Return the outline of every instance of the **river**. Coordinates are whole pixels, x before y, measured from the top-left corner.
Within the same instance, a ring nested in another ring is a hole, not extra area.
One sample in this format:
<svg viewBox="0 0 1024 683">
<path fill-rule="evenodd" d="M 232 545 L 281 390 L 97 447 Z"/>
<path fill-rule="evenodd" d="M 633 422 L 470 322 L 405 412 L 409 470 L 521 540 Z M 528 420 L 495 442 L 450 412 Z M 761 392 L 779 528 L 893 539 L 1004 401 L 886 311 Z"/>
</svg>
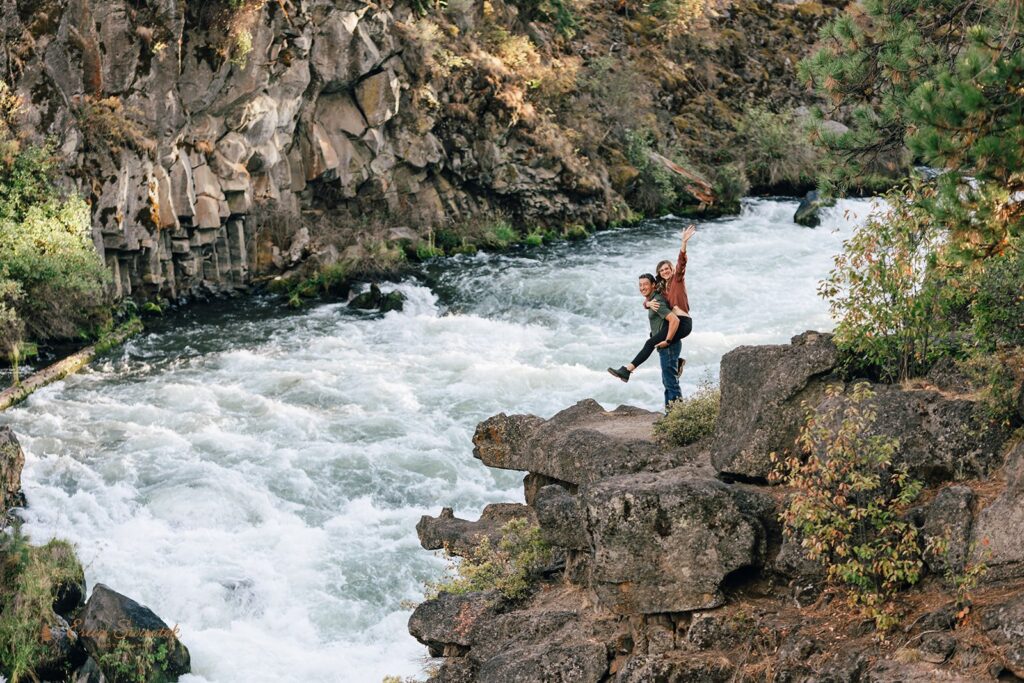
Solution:
<svg viewBox="0 0 1024 683">
<path fill-rule="evenodd" d="M 419 547 L 414 528 L 419 517 L 453 505 L 458 516 L 473 518 L 487 502 L 522 501 L 521 473 L 490 471 L 471 456 L 474 425 L 497 412 L 530 412 L 546 417 L 588 396 L 609 407 L 624 403 L 658 410 L 662 397 L 656 356 L 624 385 L 604 370 L 627 362 L 642 344 L 647 324 L 635 280 L 662 258 L 674 258 L 683 222 L 665 218 L 633 228 L 605 231 L 587 240 L 501 255 L 483 254 L 427 264 L 421 275 L 396 285 L 408 298 L 404 311 L 381 316 L 351 311 L 341 304 L 320 304 L 292 313 L 271 300 L 247 299 L 184 315 L 173 325 L 141 337 L 0 417 L 15 429 L 25 448 L 26 531 L 36 543 L 59 536 L 75 542 L 91 587 L 98 580 L 148 606 L 179 630 L 193 658 L 186 683 L 285 681 L 378 683 L 384 675 L 421 676 L 427 652 L 405 632 L 409 611 L 400 603 L 422 598 L 423 581 L 438 576 L 446 563 Z M 695 330 L 684 342 L 684 394 L 716 376 L 721 355 L 740 344 L 780 343 L 807 329 L 831 329 L 830 314 L 815 290 L 845 238 L 870 209 L 867 200 L 845 200 L 825 211 L 823 225 L 813 231 L 791 223 L 795 200 L 746 200 L 740 216 L 700 223 L 689 248 L 688 284 Z"/>
</svg>

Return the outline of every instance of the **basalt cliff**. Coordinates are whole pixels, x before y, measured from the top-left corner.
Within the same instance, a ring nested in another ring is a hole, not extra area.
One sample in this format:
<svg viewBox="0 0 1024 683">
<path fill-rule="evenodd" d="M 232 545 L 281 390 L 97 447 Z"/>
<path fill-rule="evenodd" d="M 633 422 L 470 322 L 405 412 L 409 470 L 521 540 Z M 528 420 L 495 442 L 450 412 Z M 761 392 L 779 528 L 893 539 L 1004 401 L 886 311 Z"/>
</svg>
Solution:
<svg viewBox="0 0 1024 683">
<path fill-rule="evenodd" d="M 2 0 L 0 75 L 22 102 L 21 132 L 54 143 L 70 188 L 91 203 L 95 239 L 121 296 L 174 298 L 247 286 L 257 275 L 286 271 L 312 256 L 316 268 L 339 262 L 367 270 L 385 263 L 404 246 L 448 241 L 457 248 L 487 216 L 503 216 L 518 226 L 601 226 L 626 217 L 643 199 L 635 160 L 623 149 L 626 130 L 649 131 L 655 148 L 680 150 L 695 163 L 686 169 L 649 150 L 643 160 L 681 177 L 694 207 L 716 202 L 713 172 L 728 156 L 740 113 L 755 104 L 790 110 L 813 100 L 795 74 L 795 65 L 816 40 L 816 32 L 844 3 L 779 3 L 756 0 L 715 4 L 687 31 L 670 36 L 628 3 L 576 7 L 576 19 L 560 27 L 538 15 L 540 4 L 503 2 L 379 3 L 356 0 L 215 0 L 211 2 L 94 0 Z"/>
<path fill-rule="evenodd" d="M 432 681 L 688 682 L 729 681 L 952 681 L 1021 680 L 1024 673 L 1024 442 L 1005 425 L 990 423 L 982 405 L 953 372 L 936 369 L 928 378 L 906 386 L 875 385 L 871 402 L 878 415 L 870 430 L 900 440 L 894 458 L 926 487 L 906 516 L 918 529 L 922 548 L 936 548 L 928 539 L 945 538 L 944 552 L 923 551 L 924 579 L 900 595 L 901 621 L 885 634 L 825 583 L 822 565 L 809 560 L 800 544 L 783 534 L 779 514 L 792 491 L 769 483 L 770 453 L 797 453 L 795 440 L 810 410 L 850 401 L 852 387 L 836 372 L 837 353 L 829 335 L 807 332 L 786 345 L 737 348 L 722 358 L 721 405 L 715 433 L 685 448 L 671 447 L 651 436 L 657 414 L 624 406 L 608 412 L 594 401 L 583 401 L 546 420 L 530 415 L 497 415 L 478 425 L 473 454 L 491 467 L 525 471 L 525 503 L 487 507 L 479 521 L 459 520 L 449 508 L 438 517 L 424 517 L 418 528 L 423 546 L 465 555 L 484 538 L 496 543 L 507 520 L 519 517 L 539 526 L 541 537 L 557 551 L 527 597 L 513 600 L 496 591 L 441 593 L 415 609 L 408 628 L 439 660 Z M 982 563 L 986 568 L 968 584 L 957 579 Z M 1017 424 L 1024 419 L 1024 395 L 1019 397 Z"/>
</svg>

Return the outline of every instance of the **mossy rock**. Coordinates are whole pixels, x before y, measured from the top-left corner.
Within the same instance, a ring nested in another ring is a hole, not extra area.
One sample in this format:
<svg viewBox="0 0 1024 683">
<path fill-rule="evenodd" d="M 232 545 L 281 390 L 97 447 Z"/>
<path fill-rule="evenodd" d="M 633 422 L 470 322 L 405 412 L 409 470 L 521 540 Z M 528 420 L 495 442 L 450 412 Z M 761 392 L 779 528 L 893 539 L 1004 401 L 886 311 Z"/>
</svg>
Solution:
<svg viewBox="0 0 1024 683">
<path fill-rule="evenodd" d="M 621 194 L 625 194 L 628 190 L 634 181 L 640 174 L 639 170 L 627 163 L 612 165 L 609 170 L 609 178 L 614 189 Z"/>
</svg>

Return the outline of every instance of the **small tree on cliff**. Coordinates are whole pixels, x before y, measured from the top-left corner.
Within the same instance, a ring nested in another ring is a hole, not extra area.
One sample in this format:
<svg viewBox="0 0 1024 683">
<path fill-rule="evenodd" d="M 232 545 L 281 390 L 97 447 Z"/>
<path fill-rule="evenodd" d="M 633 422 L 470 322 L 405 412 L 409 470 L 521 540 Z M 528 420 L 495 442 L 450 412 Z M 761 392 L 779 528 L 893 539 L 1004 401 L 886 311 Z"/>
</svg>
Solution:
<svg viewBox="0 0 1024 683">
<path fill-rule="evenodd" d="M 917 527 L 901 515 L 920 493 L 922 484 L 910 479 L 905 469 L 892 463 L 899 443 L 890 437 L 866 435 L 877 416 L 871 404 L 872 392 L 868 383 L 861 383 L 844 399 L 839 385 L 827 389 L 826 409 L 810 417 L 798 438 L 805 458 L 794 456 L 780 462 L 772 453 L 775 468 L 770 479 L 793 486 L 793 492 L 781 516 L 786 537 L 797 539 L 809 557 L 825 565 L 829 582 L 848 588 L 850 604 L 862 607 L 883 631 L 896 623 L 891 599 L 901 587 L 918 582 L 922 566 Z"/>
</svg>

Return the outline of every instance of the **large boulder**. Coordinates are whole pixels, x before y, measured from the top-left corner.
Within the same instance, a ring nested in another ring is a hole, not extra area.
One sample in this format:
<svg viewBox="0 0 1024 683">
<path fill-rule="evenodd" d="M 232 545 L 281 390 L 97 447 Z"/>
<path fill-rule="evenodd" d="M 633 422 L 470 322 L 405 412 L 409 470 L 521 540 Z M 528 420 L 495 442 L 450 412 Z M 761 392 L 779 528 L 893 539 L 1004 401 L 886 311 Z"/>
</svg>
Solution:
<svg viewBox="0 0 1024 683">
<path fill-rule="evenodd" d="M 984 406 L 980 402 L 929 389 L 907 389 L 891 385 L 877 384 L 872 387 L 874 396 L 866 402 L 877 413 L 874 422 L 864 430 L 866 436 L 883 436 L 896 439 L 899 443 L 893 463 L 906 466 L 911 476 L 930 484 L 939 484 L 945 481 L 985 476 L 1001 464 L 1000 451 L 1007 435 L 1003 428 L 992 424 Z M 836 419 L 842 419 L 852 400 L 852 384 L 843 394 L 819 403 L 816 410 L 819 414 L 835 409 Z"/>
<path fill-rule="evenodd" d="M 148 608 L 102 584 L 97 584 L 80 616 L 80 629 L 81 639 L 90 656 L 98 662 L 106 678 L 113 683 L 129 680 L 120 672 L 131 671 L 135 677 L 130 680 L 143 680 L 147 683 L 160 683 L 177 680 L 179 676 L 190 672 L 190 656 L 188 650 L 177 638 L 176 629 L 169 626 Z"/>
<path fill-rule="evenodd" d="M 973 562 L 985 564 L 988 568 L 985 578 L 997 580 L 1024 576 L 1024 545 L 1021 541 L 1024 536 L 1024 441 L 1016 444 L 1007 457 L 1006 472 L 1006 488 L 993 502 L 980 511 L 971 531 L 971 558 Z"/>
<path fill-rule="evenodd" d="M 0 429 L 0 518 L 10 508 L 24 505 L 25 501 L 21 488 L 21 475 L 25 460 L 24 453 L 12 429 L 3 425 Z M 4 526 L 0 522 L 0 527 Z"/>
<path fill-rule="evenodd" d="M 602 605 L 619 614 L 678 612 L 712 608 L 723 604 L 722 581 L 737 569 L 754 565 L 763 560 L 764 532 L 759 522 L 742 513 L 727 485 L 715 479 L 695 477 L 686 469 L 656 474 L 646 473 L 612 478 L 584 489 L 582 495 L 592 543 L 590 582 Z"/>
<path fill-rule="evenodd" d="M 443 508 L 439 517 L 422 516 L 416 528 L 422 548 L 429 550 L 448 549 L 452 554 L 465 556 L 486 538 L 495 547 L 501 539 L 503 526 L 512 520 L 521 519 L 531 520 L 535 518 L 531 509 L 525 505 L 510 503 L 488 504 L 484 509 L 479 520 L 474 522 L 454 517 L 453 508 Z"/>
<path fill-rule="evenodd" d="M 806 416 L 801 402 L 805 400 L 813 404 L 823 395 L 823 383 L 817 380 L 832 371 L 838 360 L 838 352 L 829 333 L 806 332 L 793 338 L 790 345 L 750 346 L 739 347 L 723 356 L 721 363 L 721 395 L 720 410 L 712 447 L 712 463 L 722 475 L 761 480 L 766 479 L 771 471 L 769 455 L 773 451 L 782 452 L 792 449 Z"/>
<path fill-rule="evenodd" d="M 574 485 L 595 482 L 618 474 L 669 469 L 685 461 L 685 453 L 657 443 L 652 436 L 652 426 L 660 414 L 632 407 L 622 406 L 613 411 L 606 411 L 596 401 L 588 399 L 560 412 L 547 421 L 533 416 L 499 414 L 479 424 L 473 438 L 475 456 L 491 467 L 532 472 Z"/>
</svg>

